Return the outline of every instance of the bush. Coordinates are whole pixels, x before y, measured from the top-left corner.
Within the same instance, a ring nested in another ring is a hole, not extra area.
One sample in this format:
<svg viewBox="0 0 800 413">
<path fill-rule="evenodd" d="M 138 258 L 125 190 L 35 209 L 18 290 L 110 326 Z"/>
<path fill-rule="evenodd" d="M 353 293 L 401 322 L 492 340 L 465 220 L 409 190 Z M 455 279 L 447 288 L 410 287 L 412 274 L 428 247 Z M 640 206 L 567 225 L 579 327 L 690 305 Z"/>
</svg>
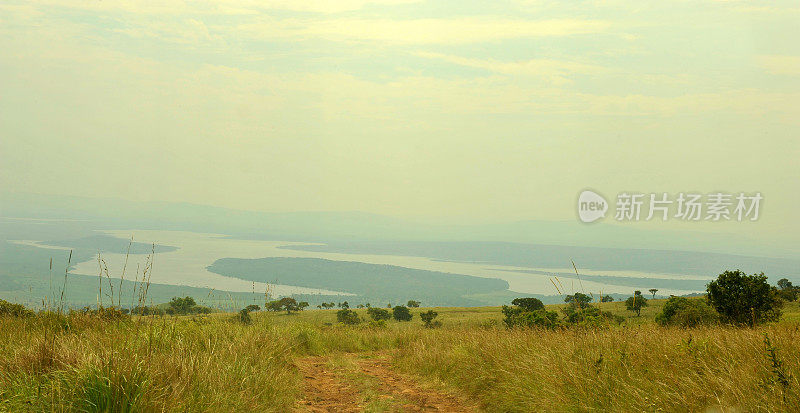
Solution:
<svg viewBox="0 0 800 413">
<path fill-rule="evenodd" d="M 383 321 L 391 319 L 391 316 L 388 310 L 380 308 L 372 307 L 367 309 L 367 314 L 375 321 Z"/>
<path fill-rule="evenodd" d="M 554 311 L 547 311 L 543 309 L 532 311 L 526 311 L 521 307 L 511 307 L 503 305 L 502 310 L 505 317 L 503 321 L 508 328 L 517 327 L 531 327 L 554 328 L 560 325 L 558 318 L 558 313 Z"/>
<path fill-rule="evenodd" d="M 250 314 L 250 310 L 247 309 L 249 308 L 245 308 L 241 310 L 240 311 L 236 317 L 237 320 L 242 323 L 246 325 L 252 324 L 252 320 Z"/>
<path fill-rule="evenodd" d="M 106 320 L 112 320 L 125 319 L 129 318 L 129 311 L 115 306 L 107 307 L 93 308 L 86 306 L 79 310 L 70 310 L 70 315 L 94 316 Z"/>
<path fill-rule="evenodd" d="M 376 321 L 372 320 L 374 321 L 370 321 L 368 327 L 370 328 L 377 329 L 381 329 L 386 328 L 387 324 L 386 325 L 386 320 L 378 320 Z"/>
<path fill-rule="evenodd" d="M 420 317 L 424 323 L 425 328 L 436 328 L 441 326 L 441 322 L 437 320 L 433 320 L 438 316 L 438 313 L 432 310 L 426 312 L 420 313 Z"/>
<path fill-rule="evenodd" d="M 194 299 L 189 296 L 182 298 L 174 296 L 168 304 L 170 306 L 166 309 L 166 313 L 170 315 L 202 314 L 206 314 L 211 313 L 211 309 L 207 307 L 197 305 Z"/>
<path fill-rule="evenodd" d="M 407 306 L 410 308 L 417 308 L 420 306 L 420 302 L 415 300 L 410 300 L 407 302 Z"/>
<path fill-rule="evenodd" d="M 512 305 L 518 306 L 522 308 L 526 311 L 532 311 L 541 310 L 545 308 L 543 303 L 539 299 L 531 297 L 525 298 L 517 298 L 512 301 Z"/>
<path fill-rule="evenodd" d="M 706 301 L 701 299 L 690 299 L 683 297 L 671 297 L 665 304 L 661 312 L 655 317 L 656 322 L 662 325 L 675 325 L 683 327 L 696 327 L 702 325 L 715 324 L 718 320 L 718 315 L 712 307 L 708 305 Z"/>
<path fill-rule="evenodd" d="M 726 271 L 718 276 L 717 280 L 710 282 L 707 287 L 708 297 L 709 302 L 719 314 L 723 322 L 752 326 L 769 321 L 777 321 L 781 315 L 781 307 L 783 303 L 778 297 L 777 289 L 767 284 L 767 278 L 763 273 L 759 274 L 747 275 L 739 270 L 735 271 Z"/>
<path fill-rule="evenodd" d="M 398 321 L 411 321 L 413 316 L 408 308 L 404 306 L 397 306 L 393 308 L 393 318 Z"/>
<path fill-rule="evenodd" d="M 616 315 L 609 311 L 602 311 L 598 308 L 591 305 L 582 309 L 577 309 L 571 306 L 564 309 L 564 312 L 566 316 L 565 321 L 570 324 L 582 326 L 596 326 L 594 327 L 607 326 L 612 322 L 618 324 L 624 322 L 624 317 Z"/>
<path fill-rule="evenodd" d="M 337 321 L 344 324 L 351 325 L 360 324 L 361 320 L 356 312 L 352 310 L 348 309 L 342 309 L 337 311 Z"/>
<path fill-rule="evenodd" d="M 0 299 L 0 316 L 6 315 L 10 316 L 19 317 L 23 317 L 32 316 L 34 313 L 30 310 L 26 308 L 21 304 L 13 303 Z"/>
<path fill-rule="evenodd" d="M 150 315 L 155 315 L 162 316 L 165 314 L 164 310 L 157 307 L 151 306 L 136 306 L 131 312 L 132 315 L 141 315 L 145 316 Z"/>
<path fill-rule="evenodd" d="M 779 299 L 780 298 L 784 300 L 790 302 L 796 301 L 800 295 L 800 288 L 795 286 L 788 279 L 784 278 L 777 281 Z"/>
</svg>

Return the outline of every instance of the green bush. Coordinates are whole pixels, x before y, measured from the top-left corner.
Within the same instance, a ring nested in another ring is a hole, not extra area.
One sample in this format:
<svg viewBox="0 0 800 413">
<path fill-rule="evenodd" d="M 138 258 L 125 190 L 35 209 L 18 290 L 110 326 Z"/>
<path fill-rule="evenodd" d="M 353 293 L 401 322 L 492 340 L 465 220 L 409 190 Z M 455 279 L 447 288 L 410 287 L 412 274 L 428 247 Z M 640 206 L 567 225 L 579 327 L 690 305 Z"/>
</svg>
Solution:
<svg viewBox="0 0 800 413">
<path fill-rule="evenodd" d="M 7 315 L 17 317 L 25 317 L 33 315 L 34 313 L 20 304 L 13 303 L 0 299 L 0 316 Z"/>
<path fill-rule="evenodd" d="M 86 315 L 98 317 L 107 320 L 116 320 L 129 318 L 129 310 L 114 306 L 108 307 L 93 308 L 86 306 L 79 310 L 70 310 L 70 315 Z"/>
<path fill-rule="evenodd" d="M 437 320 L 433 320 L 438 316 L 438 313 L 432 310 L 428 310 L 430 311 L 420 313 L 420 317 L 424 323 L 426 328 L 436 328 L 441 326 L 441 322 Z"/>
<path fill-rule="evenodd" d="M 395 306 L 392 311 L 393 311 L 393 318 L 398 321 L 410 321 L 413 316 L 408 308 L 404 306 Z"/>
<path fill-rule="evenodd" d="M 521 307 L 511 307 L 503 305 L 502 311 L 505 316 L 503 320 L 507 327 L 531 327 L 554 328 L 560 325 L 558 318 L 558 313 L 554 311 L 548 311 L 543 309 L 532 311 L 526 311 Z"/>
<path fill-rule="evenodd" d="M 763 272 L 759 274 L 747 275 L 739 270 L 734 271 L 726 271 L 718 276 L 717 280 L 710 282 L 707 287 L 708 297 L 709 302 L 719 314 L 722 321 L 724 322 L 751 326 L 769 321 L 776 321 L 780 319 L 783 302 L 779 299 L 777 289 L 769 285 Z"/>
<path fill-rule="evenodd" d="M 616 315 L 609 311 L 602 311 L 597 307 L 589 305 L 589 306 L 582 309 L 575 309 L 575 307 L 570 306 L 564 309 L 565 317 L 566 322 L 573 325 L 584 326 L 594 326 L 598 327 L 602 326 L 606 326 L 613 322 L 614 323 L 619 324 L 624 321 L 624 317 Z"/>
<path fill-rule="evenodd" d="M 168 304 L 168 307 L 165 312 L 170 315 L 202 314 L 207 314 L 212 312 L 211 308 L 197 305 L 194 299 L 190 295 L 182 298 L 174 296 Z"/>
<path fill-rule="evenodd" d="M 368 326 L 369 328 L 378 329 L 382 329 L 386 328 L 387 324 L 386 325 L 386 320 L 381 319 L 376 321 L 374 320 L 369 322 Z"/>
<path fill-rule="evenodd" d="M 250 315 L 250 310 L 247 309 L 249 308 L 245 308 L 241 310 L 240 310 L 236 318 L 238 321 L 246 325 L 248 325 L 252 323 L 252 319 Z"/>
<path fill-rule="evenodd" d="M 352 310 L 348 309 L 342 309 L 337 311 L 337 321 L 344 324 L 351 325 L 360 324 L 361 320 L 356 312 Z"/>
<path fill-rule="evenodd" d="M 786 301 L 791 302 L 796 301 L 800 295 L 800 287 L 793 286 L 792 282 L 785 278 L 784 278 L 777 281 L 778 291 L 778 297 Z"/>
<path fill-rule="evenodd" d="M 136 306 L 131 312 L 132 315 L 141 315 L 145 316 L 150 315 L 155 315 L 162 316 L 166 313 L 162 309 L 154 306 Z"/>
<path fill-rule="evenodd" d="M 683 297 L 671 297 L 665 304 L 660 314 L 656 315 L 656 322 L 662 325 L 674 325 L 684 327 L 696 327 L 702 325 L 707 325 L 716 323 L 719 317 L 715 310 L 704 300 L 700 299 L 690 299 Z"/>
<path fill-rule="evenodd" d="M 380 308 L 375 307 L 371 307 L 367 309 L 367 314 L 375 321 L 383 321 L 391 319 L 391 316 L 388 310 Z"/>
</svg>

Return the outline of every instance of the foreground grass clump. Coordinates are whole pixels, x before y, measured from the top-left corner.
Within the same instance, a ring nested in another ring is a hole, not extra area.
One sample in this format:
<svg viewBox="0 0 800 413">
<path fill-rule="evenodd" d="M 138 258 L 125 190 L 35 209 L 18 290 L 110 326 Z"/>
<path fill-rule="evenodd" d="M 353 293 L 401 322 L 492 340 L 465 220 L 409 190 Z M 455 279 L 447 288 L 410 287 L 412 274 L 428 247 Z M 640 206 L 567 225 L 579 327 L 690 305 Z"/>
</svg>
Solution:
<svg viewBox="0 0 800 413">
<path fill-rule="evenodd" d="M 282 339 L 284 335 L 263 321 L 257 330 L 225 318 L 152 318 L 109 320 L 89 315 L 62 316 L 18 318 L 0 317 L 0 330 L 7 332 L 0 340 L 0 410 L 130 411 L 182 411 L 213 410 L 236 411 L 261 410 L 285 411 L 291 407 L 299 390 L 299 380 L 291 365 L 292 343 Z"/>
</svg>

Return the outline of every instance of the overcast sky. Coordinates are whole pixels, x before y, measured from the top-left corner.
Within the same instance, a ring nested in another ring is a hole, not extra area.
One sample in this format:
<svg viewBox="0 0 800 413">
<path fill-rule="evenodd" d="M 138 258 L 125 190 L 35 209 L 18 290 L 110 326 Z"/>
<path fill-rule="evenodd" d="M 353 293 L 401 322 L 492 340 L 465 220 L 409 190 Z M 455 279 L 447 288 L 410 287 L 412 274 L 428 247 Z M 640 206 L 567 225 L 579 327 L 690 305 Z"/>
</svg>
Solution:
<svg viewBox="0 0 800 413">
<path fill-rule="evenodd" d="M 800 5 L 795 1 L 407 1 L 403 0 L 277 1 L 4 1 L 0 5 L 0 191 L 200 203 L 255 211 L 358 210 L 397 216 L 470 222 L 527 219 L 574 220 L 576 195 L 587 186 L 613 198 L 619 192 L 761 192 L 765 198 L 760 222 L 726 225 L 729 230 L 797 239 L 800 139 Z"/>
</svg>

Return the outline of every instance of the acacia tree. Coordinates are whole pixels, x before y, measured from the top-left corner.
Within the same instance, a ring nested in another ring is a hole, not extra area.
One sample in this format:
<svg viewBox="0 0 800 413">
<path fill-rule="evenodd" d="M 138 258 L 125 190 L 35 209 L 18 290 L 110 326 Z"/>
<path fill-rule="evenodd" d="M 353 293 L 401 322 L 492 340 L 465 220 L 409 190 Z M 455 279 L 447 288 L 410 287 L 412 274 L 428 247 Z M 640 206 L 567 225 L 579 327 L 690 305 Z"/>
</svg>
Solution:
<svg viewBox="0 0 800 413">
<path fill-rule="evenodd" d="M 738 269 L 734 271 L 726 271 L 718 276 L 717 280 L 710 282 L 707 287 L 707 298 L 709 302 L 721 316 L 722 321 L 734 324 L 739 324 L 751 326 L 769 321 L 774 321 L 780 319 L 782 302 L 778 297 L 777 289 L 769 285 L 763 272 L 759 274 L 747 275 Z"/>
<path fill-rule="evenodd" d="M 525 311 L 534 311 L 544 309 L 544 305 L 541 300 L 533 297 L 526 297 L 524 298 L 517 298 L 512 300 L 512 304 L 521 308 Z"/>
<path fill-rule="evenodd" d="M 407 307 L 412 308 L 417 308 L 420 306 L 420 302 L 415 300 L 409 300 L 407 303 Z"/>
<path fill-rule="evenodd" d="M 614 301 L 613 297 L 609 295 L 606 295 L 601 298 L 601 302 L 612 302 Z"/>
<path fill-rule="evenodd" d="M 636 290 L 633 297 L 628 298 L 625 303 L 628 311 L 632 311 L 636 313 L 637 317 L 640 316 L 641 309 L 648 306 L 647 300 L 642 294 L 640 290 Z"/>
<path fill-rule="evenodd" d="M 287 311 L 287 314 L 291 314 L 292 311 L 299 311 L 300 307 L 294 298 L 288 297 L 284 297 L 277 301 L 276 306 L 277 310 L 283 310 Z"/>
<path fill-rule="evenodd" d="M 567 295 L 564 300 L 567 303 L 571 305 L 569 306 L 577 307 L 581 309 L 587 308 L 592 300 L 591 296 L 581 293 L 576 293 L 573 295 Z"/>
<path fill-rule="evenodd" d="M 649 289 L 649 291 L 652 295 L 653 298 L 655 298 L 655 294 L 657 293 L 658 289 L 654 288 L 650 288 L 652 289 Z"/>
</svg>

